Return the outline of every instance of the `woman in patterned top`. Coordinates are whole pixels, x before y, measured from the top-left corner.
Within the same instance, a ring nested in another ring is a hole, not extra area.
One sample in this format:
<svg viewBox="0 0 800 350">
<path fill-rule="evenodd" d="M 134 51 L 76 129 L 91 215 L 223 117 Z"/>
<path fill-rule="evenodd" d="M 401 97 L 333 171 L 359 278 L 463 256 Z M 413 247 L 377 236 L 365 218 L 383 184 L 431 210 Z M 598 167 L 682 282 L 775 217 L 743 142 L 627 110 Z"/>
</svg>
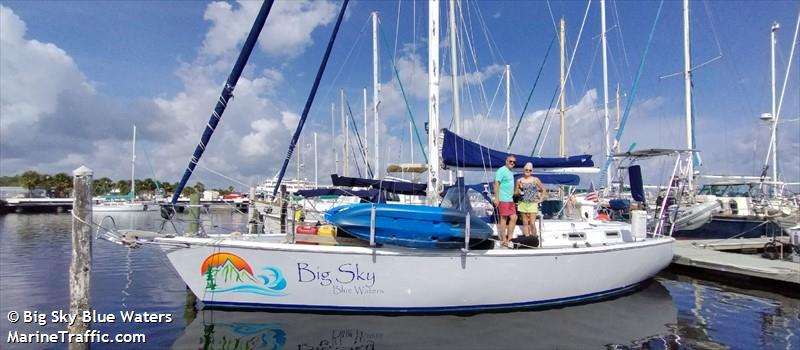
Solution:
<svg viewBox="0 0 800 350">
<path fill-rule="evenodd" d="M 543 184 L 537 177 L 533 176 L 533 164 L 529 162 L 524 165 L 524 176 L 520 178 L 516 181 L 515 194 L 522 196 L 521 200 L 518 204 L 518 208 L 523 222 L 522 229 L 524 236 L 531 236 L 536 237 L 537 233 L 535 223 L 539 202 L 543 202 L 546 192 L 546 190 Z"/>
</svg>

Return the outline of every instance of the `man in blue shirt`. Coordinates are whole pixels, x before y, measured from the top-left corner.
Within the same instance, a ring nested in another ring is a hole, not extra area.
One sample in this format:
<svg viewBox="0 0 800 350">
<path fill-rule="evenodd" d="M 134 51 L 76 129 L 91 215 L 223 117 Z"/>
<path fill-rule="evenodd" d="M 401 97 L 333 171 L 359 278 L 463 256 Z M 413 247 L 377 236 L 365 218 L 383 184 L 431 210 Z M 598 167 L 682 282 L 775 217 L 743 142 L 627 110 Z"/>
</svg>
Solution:
<svg viewBox="0 0 800 350">
<path fill-rule="evenodd" d="M 498 235 L 501 240 L 503 246 L 510 247 L 517 218 L 515 203 L 513 202 L 514 182 L 514 176 L 512 170 L 516 163 L 516 159 L 514 155 L 508 155 L 505 162 L 505 165 L 497 170 L 495 179 L 494 188 L 495 197 L 494 202 L 499 214 L 499 226 Z"/>
</svg>

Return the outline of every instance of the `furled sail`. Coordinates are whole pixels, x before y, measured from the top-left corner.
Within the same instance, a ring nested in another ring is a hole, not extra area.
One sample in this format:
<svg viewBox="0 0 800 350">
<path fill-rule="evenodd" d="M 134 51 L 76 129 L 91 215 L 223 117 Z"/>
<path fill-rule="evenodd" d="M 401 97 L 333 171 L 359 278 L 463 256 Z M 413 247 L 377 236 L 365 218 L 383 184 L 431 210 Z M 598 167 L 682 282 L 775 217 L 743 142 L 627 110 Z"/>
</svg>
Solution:
<svg viewBox="0 0 800 350">
<path fill-rule="evenodd" d="M 375 189 L 393 193 L 411 195 L 417 195 L 424 196 L 426 192 L 427 184 L 382 180 L 361 178 L 339 176 L 336 174 L 331 174 L 332 182 L 334 186 L 359 187 L 370 187 Z"/>
<path fill-rule="evenodd" d="M 444 164 L 448 166 L 454 166 L 460 168 L 472 168 L 483 169 L 498 168 L 504 166 L 506 157 L 509 153 L 491 149 L 474 142 L 465 139 L 447 129 L 442 129 L 444 137 L 442 145 L 442 159 Z M 594 166 L 591 155 L 580 155 L 565 157 L 556 157 L 552 158 L 540 157 L 535 157 L 513 154 L 516 158 L 516 163 L 515 167 L 522 168 L 527 162 L 531 162 L 535 168 L 557 168 L 590 167 Z"/>
</svg>

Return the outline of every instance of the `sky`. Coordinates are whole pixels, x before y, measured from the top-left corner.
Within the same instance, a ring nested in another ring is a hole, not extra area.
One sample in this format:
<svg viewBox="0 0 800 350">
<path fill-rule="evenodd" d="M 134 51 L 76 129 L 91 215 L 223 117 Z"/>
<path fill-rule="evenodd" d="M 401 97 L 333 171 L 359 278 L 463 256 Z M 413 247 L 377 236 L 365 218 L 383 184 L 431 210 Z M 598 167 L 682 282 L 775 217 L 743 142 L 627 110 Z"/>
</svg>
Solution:
<svg viewBox="0 0 800 350">
<path fill-rule="evenodd" d="M 261 2 L 139 1 L 5 1 L 0 1 L 0 176 L 16 175 L 30 169 L 45 173 L 70 172 L 84 164 L 95 171 L 95 178 L 128 179 L 131 170 L 132 126 L 136 124 L 136 177 L 178 182 L 186 167 L 259 8 Z M 506 142 L 505 85 L 502 77 L 507 63 L 511 68 L 511 127 L 520 117 L 541 65 L 542 70 L 511 150 L 529 155 L 542 128 L 539 155 L 558 156 L 559 120 L 546 112 L 559 79 L 558 40 L 547 56 L 546 51 L 556 32 L 555 21 L 566 19 L 567 60 L 573 61 L 566 90 L 566 141 L 568 154 L 591 153 L 597 165 L 604 161 L 602 54 L 600 50 L 600 1 L 460 1 L 458 20 L 462 135 L 486 145 L 501 149 Z M 777 77 L 780 96 L 800 4 L 793 1 L 691 1 L 691 18 L 696 149 L 701 150 L 703 174 L 759 175 L 766 159 L 770 128 L 758 116 L 771 109 L 769 30 L 775 20 L 782 26 L 777 33 Z M 335 162 L 334 150 L 342 158 L 338 92 L 343 89 L 361 136 L 365 135 L 362 89 L 366 87 L 372 104 L 372 38 L 370 12 L 379 11 L 381 24 L 379 153 L 381 166 L 422 161 L 422 152 L 410 136 L 408 108 L 424 138 L 427 111 L 427 2 L 398 1 L 351 1 L 298 147 L 302 158 L 301 177 L 314 181 L 314 136 L 316 132 L 319 182 L 324 185 L 342 165 Z M 246 189 L 276 174 L 281 166 L 333 28 L 342 1 L 276 1 L 234 95 L 190 183 L 199 181 L 211 187 Z M 612 124 L 616 115 L 614 90 L 620 85 L 622 109 L 632 106 L 621 140 L 622 148 L 686 148 L 683 76 L 662 77 L 683 71 L 682 2 L 666 1 L 656 23 L 658 2 L 611 1 L 607 2 L 609 95 Z M 796 50 L 777 129 L 780 180 L 800 183 L 800 69 Z M 441 127 L 452 127 L 452 94 L 448 28 L 441 28 Z M 368 112 L 367 139 L 369 158 L 374 157 L 372 112 Z M 363 173 L 363 161 L 352 152 L 348 175 Z M 490 179 L 492 170 L 470 174 L 473 180 Z M 656 25 L 648 56 L 642 61 L 652 25 Z M 632 89 L 637 70 L 644 62 L 638 89 Z M 297 177 L 297 165 L 293 158 L 286 176 Z M 410 102 L 405 105 L 394 67 Z M 331 104 L 335 104 L 336 127 L 331 126 Z M 442 22 L 447 12 L 447 1 L 441 1 Z M 655 171 L 667 172 L 663 163 Z"/>
</svg>

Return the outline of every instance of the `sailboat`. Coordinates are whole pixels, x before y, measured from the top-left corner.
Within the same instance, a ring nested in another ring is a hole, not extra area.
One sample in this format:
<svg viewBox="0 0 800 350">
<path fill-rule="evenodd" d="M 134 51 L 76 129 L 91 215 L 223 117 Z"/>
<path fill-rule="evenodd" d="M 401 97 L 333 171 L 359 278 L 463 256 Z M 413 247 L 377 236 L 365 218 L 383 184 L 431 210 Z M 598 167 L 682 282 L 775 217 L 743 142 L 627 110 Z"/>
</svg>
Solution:
<svg viewBox="0 0 800 350">
<path fill-rule="evenodd" d="M 137 201 L 135 195 L 135 164 L 136 154 L 135 150 L 136 130 L 136 125 L 133 126 L 132 147 L 131 170 L 131 190 L 129 194 L 129 200 L 125 201 L 109 200 L 100 200 L 96 201 L 92 208 L 93 212 L 98 212 L 102 213 L 109 212 L 140 212 L 157 209 L 157 207 L 141 201 Z"/>
<path fill-rule="evenodd" d="M 684 77 L 686 136 L 686 149 L 680 150 L 654 149 L 619 153 L 612 155 L 610 144 L 606 138 L 606 147 L 607 165 L 612 158 L 620 162 L 630 162 L 631 165 L 640 160 L 655 157 L 689 154 L 691 159 L 685 162 L 678 161 L 673 172 L 673 177 L 660 192 L 653 205 L 647 207 L 643 191 L 638 195 L 633 193 L 633 201 L 650 210 L 648 226 L 657 226 L 666 210 L 670 235 L 680 236 L 679 232 L 696 229 L 711 221 L 712 215 L 720 210 L 720 204 L 714 201 L 698 201 L 694 192 L 694 169 L 695 163 L 699 164 L 699 153 L 695 147 L 693 121 L 690 42 L 689 31 L 689 0 L 683 0 L 684 38 Z M 614 202 L 619 202 L 620 197 L 631 197 L 631 194 L 623 194 L 624 190 L 622 183 L 624 178 L 623 174 L 629 170 L 629 166 L 619 165 L 618 170 L 618 185 L 614 188 L 610 176 L 608 178 L 606 194 L 610 194 L 612 198 L 605 206 L 607 211 L 621 211 L 623 216 L 629 216 L 631 212 L 628 198 L 623 199 L 624 205 L 615 208 Z M 605 11 L 603 6 L 602 16 L 603 34 L 603 51 L 605 124 L 608 131 L 608 114 L 607 77 L 605 37 Z M 622 124 L 618 127 L 614 143 L 617 148 L 630 107 L 630 100 Z M 637 178 L 641 187 L 641 171 L 636 164 L 636 173 L 628 174 Z"/>
<path fill-rule="evenodd" d="M 775 35 L 780 26 L 773 22 L 770 32 L 772 55 L 771 69 L 772 77 L 772 112 L 761 118 L 773 123 L 771 143 L 772 159 L 772 181 L 765 181 L 767 169 L 766 163 L 761 177 L 717 176 L 705 176 L 719 180 L 702 186 L 695 197 L 697 206 L 707 206 L 714 209 L 709 212 L 707 220 L 683 227 L 676 227 L 675 236 L 683 238 L 717 239 L 736 238 L 753 238 L 780 235 L 791 227 L 800 223 L 800 204 L 796 198 L 784 194 L 782 183 L 778 182 L 775 132 L 777 127 L 777 117 L 775 89 Z M 689 72 L 691 65 L 691 57 L 689 53 L 689 13 L 688 0 L 684 0 L 684 22 L 686 74 L 687 123 L 691 112 L 691 76 Z M 800 14 L 795 29 L 795 42 L 800 26 Z M 692 134 L 687 125 L 687 138 Z"/>
<path fill-rule="evenodd" d="M 546 224 L 544 231 L 551 235 L 550 242 L 540 249 L 495 249 L 471 246 L 471 213 L 459 211 L 459 217 L 464 218 L 463 245 L 459 248 L 412 248 L 387 242 L 381 245 L 375 238 L 385 234 L 375 219 L 369 220 L 370 245 L 344 245 L 333 239 L 326 245 L 295 244 L 293 235 L 277 238 L 249 239 L 236 235 L 215 238 L 154 235 L 146 242 L 164 247 L 169 261 L 189 288 L 205 305 L 222 307 L 359 312 L 427 312 L 480 311 L 551 306 L 592 301 L 632 290 L 667 266 L 672 261 L 674 240 L 658 231 L 650 232 L 622 223 L 581 222 L 565 221 Z M 429 0 L 429 93 L 435 98 L 438 94 L 439 0 Z M 234 87 L 240 73 L 271 8 L 273 0 L 267 0 L 263 5 L 218 104 L 222 111 Z M 289 149 L 290 156 L 307 115 L 349 0 L 344 1 L 310 95 Z M 431 169 L 435 177 L 439 167 L 437 112 L 429 113 L 430 123 Z M 439 182 L 428 186 L 429 198 L 438 197 Z M 442 208 L 431 206 L 418 206 L 419 212 L 431 212 Z M 415 236 L 427 228 L 408 226 Z M 181 183 L 185 183 L 194 168 L 190 165 Z M 222 115 L 216 110 L 211 131 Z M 431 110 L 436 111 L 437 99 L 431 99 Z M 161 212 L 166 218 L 172 215 L 168 207 Z M 210 134 L 203 136 L 202 146 L 208 141 Z M 481 227 L 474 227 L 479 237 Z M 195 155 L 193 165 L 200 158 Z"/>
</svg>

